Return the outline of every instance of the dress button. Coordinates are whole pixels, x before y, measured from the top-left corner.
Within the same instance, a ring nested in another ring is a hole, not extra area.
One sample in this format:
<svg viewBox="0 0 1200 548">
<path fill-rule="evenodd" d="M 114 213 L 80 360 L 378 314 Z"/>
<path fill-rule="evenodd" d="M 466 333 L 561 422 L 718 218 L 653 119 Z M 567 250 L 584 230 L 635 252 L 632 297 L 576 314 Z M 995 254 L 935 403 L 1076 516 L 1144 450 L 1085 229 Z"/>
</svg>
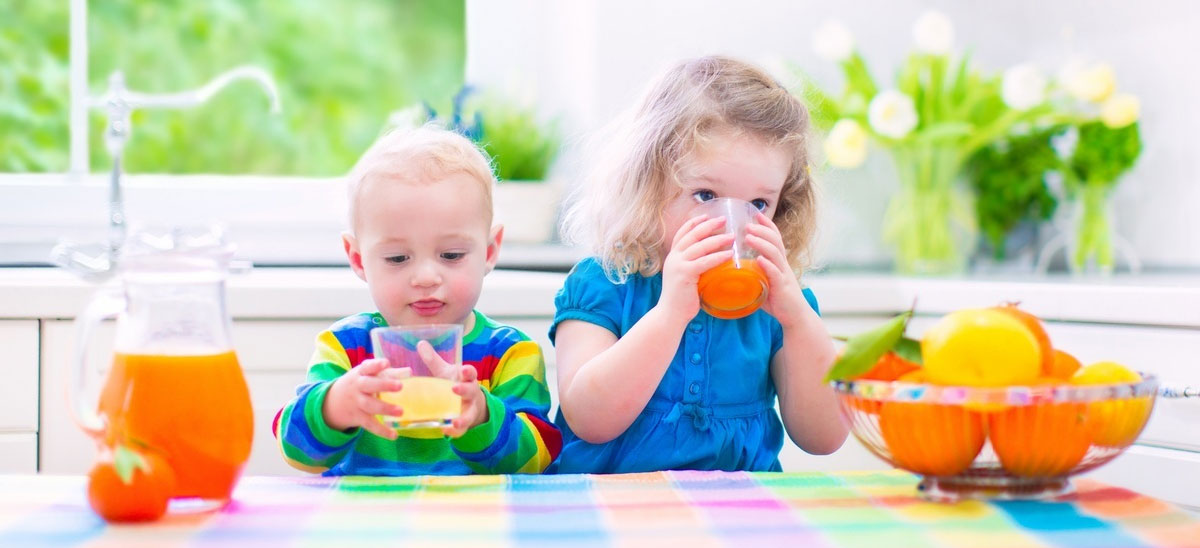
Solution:
<svg viewBox="0 0 1200 548">
<path fill-rule="evenodd" d="M 692 383 L 689 388 L 689 390 L 691 394 L 695 395 L 699 394 L 700 390 L 698 383 Z"/>
<path fill-rule="evenodd" d="M 693 353 L 690 358 L 691 362 L 694 364 L 699 364 L 701 360 L 701 355 L 698 353 Z"/>
<path fill-rule="evenodd" d="M 700 333 L 703 329 L 702 325 L 698 322 L 692 322 L 689 326 L 691 332 L 696 333 Z"/>
</svg>

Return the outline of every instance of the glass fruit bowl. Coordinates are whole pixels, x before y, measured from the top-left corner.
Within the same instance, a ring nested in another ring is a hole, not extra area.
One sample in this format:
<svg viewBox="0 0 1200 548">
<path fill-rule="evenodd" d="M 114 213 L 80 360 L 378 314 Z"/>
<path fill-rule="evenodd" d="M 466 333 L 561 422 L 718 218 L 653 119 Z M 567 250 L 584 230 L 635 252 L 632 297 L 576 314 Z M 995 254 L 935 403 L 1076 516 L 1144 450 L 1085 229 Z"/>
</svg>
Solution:
<svg viewBox="0 0 1200 548">
<path fill-rule="evenodd" d="M 1149 418 L 1158 390 L 1158 379 L 1143 373 L 1141 382 L 1091 386 L 1057 385 L 1015 386 L 993 388 L 946 386 L 896 381 L 833 381 L 842 411 L 852 432 L 872 453 L 892 465 L 922 476 L 917 490 L 928 500 L 952 501 L 964 498 L 1012 499 L 1051 499 L 1073 492 L 1069 477 L 1094 469 L 1115 458 L 1139 436 Z"/>
</svg>

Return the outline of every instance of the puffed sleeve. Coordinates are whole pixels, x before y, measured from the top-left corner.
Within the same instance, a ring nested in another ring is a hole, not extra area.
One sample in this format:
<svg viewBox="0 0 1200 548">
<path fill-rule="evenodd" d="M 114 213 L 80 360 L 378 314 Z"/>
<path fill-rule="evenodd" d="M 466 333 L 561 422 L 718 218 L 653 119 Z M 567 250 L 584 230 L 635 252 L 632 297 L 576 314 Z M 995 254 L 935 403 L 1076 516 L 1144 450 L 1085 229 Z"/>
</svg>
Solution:
<svg viewBox="0 0 1200 548">
<path fill-rule="evenodd" d="M 603 327 L 619 337 L 620 331 L 623 298 L 622 293 L 623 287 L 608 279 L 600 262 L 594 258 L 586 258 L 575 265 L 565 280 L 564 284 L 555 297 L 555 314 L 549 333 L 551 341 L 555 340 L 557 326 L 562 322 L 568 320 L 580 320 Z"/>
</svg>

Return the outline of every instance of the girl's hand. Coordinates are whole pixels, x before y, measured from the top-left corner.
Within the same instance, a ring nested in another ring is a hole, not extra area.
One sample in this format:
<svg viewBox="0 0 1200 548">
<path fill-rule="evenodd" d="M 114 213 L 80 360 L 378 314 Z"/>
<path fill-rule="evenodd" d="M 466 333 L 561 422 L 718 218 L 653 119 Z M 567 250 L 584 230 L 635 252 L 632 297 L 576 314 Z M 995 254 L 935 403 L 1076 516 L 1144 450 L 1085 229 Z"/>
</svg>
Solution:
<svg viewBox="0 0 1200 548">
<path fill-rule="evenodd" d="M 335 380 L 327 392 L 322 411 L 327 425 L 336 430 L 344 430 L 355 427 L 362 428 L 382 438 L 396 439 L 397 432 L 379 421 L 376 415 L 399 416 L 404 412 L 400 407 L 378 399 L 378 393 L 402 390 L 402 379 L 410 373 L 409 368 L 390 368 L 386 359 L 369 359 L 362 362 Z"/>
<path fill-rule="evenodd" d="M 786 250 L 780 233 L 773 221 L 760 212 L 754 219 L 758 222 L 747 224 L 746 243 L 759 253 L 758 263 L 768 278 L 769 290 L 763 309 L 778 320 L 785 329 L 800 322 L 811 310 L 803 294 L 799 281 L 788 264 Z"/>
<path fill-rule="evenodd" d="M 689 320 L 698 314 L 700 308 L 697 284 L 702 273 L 732 259 L 733 253 L 730 247 L 734 239 L 734 234 L 713 233 L 725 225 L 725 217 L 710 218 L 702 215 L 690 219 L 681 226 L 674 237 L 671 249 L 665 258 L 663 268 L 663 287 L 659 302 L 670 314 L 678 314 L 683 321 Z"/>
<path fill-rule="evenodd" d="M 459 382 L 452 387 L 453 392 L 462 398 L 462 406 L 460 414 L 451 424 L 442 428 L 443 433 L 452 438 L 458 438 L 471 428 L 482 424 L 488 420 L 487 403 L 477 379 L 477 370 L 472 366 L 457 366 L 442 359 L 427 341 L 420 341 L 416 347 L 418 354 L 431 372 L 441 378 L 451 378 L 451 373 L 454 368 L 459 367 Z"/>
</svg>

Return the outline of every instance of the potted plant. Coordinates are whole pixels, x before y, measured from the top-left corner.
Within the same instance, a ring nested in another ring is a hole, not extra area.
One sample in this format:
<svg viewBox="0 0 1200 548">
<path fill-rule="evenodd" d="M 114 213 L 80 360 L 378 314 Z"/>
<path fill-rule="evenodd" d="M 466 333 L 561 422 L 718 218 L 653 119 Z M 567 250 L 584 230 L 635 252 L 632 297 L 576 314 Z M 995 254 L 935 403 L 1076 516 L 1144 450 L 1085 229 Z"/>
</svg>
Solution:
<svg viewBox="0 0 1200 548">
<path fill-rule="evenodd" d="M 427 104 L 400 111 L 393 116 L 391 125 L 418 125 L 433 120 L 468 137 L 482 148 L 491 159 L 498 182 L 493 195 L 495 222 L 505 226 L 505 242 L 522 243 L 545 243 L 555 238 L 557 215 L 564 186 L 549 179 L 551 169 L 560 149 L 561 140 L 556 122 L 540 120 L 535 108 L 494 92 L 477 93 L 473 87 L 465 86 L 454 96 L 450 118 L 443 119 Z"/>
</svg>

